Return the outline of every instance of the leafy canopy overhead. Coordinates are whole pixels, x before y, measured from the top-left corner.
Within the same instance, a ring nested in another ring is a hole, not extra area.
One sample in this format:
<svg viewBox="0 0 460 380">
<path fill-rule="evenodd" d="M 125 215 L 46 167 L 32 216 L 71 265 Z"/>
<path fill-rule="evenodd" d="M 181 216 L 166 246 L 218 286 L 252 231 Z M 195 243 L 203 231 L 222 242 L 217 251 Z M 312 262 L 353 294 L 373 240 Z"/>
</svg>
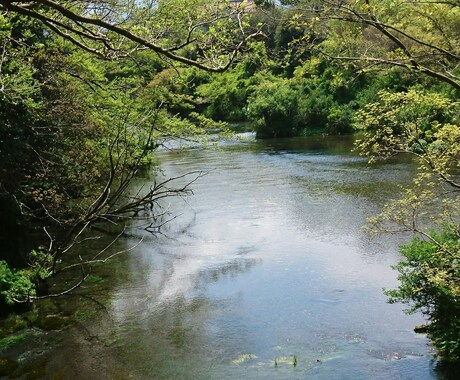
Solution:
<svg viewBox="0 0 460 380">
<path fill-rule="evenodd" d="M 223 71 L 228 68 L 247 41 L 260 34 L 260 28 L 250 31 L 244 17 L 246 7 L 230 7 L 228 1 L 188 0 L 103 0 L 89 1 L 85 0 L 69 1 L 38 0 L 32 1 L 18 1 L 0 0 L 0 10 L 23 15 L 40 21 L 51 33 L 59 35 L 80 48 L 106 59 L 114 59 L 127 56 L 138 50 L 149 49 L 161 55 L 164 59 L 198 67 L 212 71 Z"/>
<path fill-rule="evenodd" d="M 456 89 L 460 89 L 460 2 L 456 0 L 449 1 L 429 0 L 359 0 L 355 1 L 329 0 L 320 1 L 310 0 L 299 0 L 292 3 L 297 15 L 298 24 L 302 22 L 317 31 L 321 30 L 327 37 L 326 41 L 320 44 L 316 41 L 308 48 L 317 48 L 324 56 L 338 60 L 354 62 L 366 70 L 379 66 L 397 66 L 423 74 L 449 84 Z M 306 33 L 310 35 L 312 31 L 305 27 Z M 308 35 L 302 41 L 308 40 Z"/>
</svg>

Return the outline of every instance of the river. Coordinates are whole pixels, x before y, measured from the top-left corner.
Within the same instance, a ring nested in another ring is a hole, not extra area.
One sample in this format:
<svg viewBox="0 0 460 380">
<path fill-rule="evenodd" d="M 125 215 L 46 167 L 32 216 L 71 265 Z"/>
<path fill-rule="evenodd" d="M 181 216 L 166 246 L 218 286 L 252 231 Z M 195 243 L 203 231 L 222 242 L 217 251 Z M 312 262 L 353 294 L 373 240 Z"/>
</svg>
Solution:
<svg viewBox="0 0 460 380">
<path fill-rule="evenodd" d="M 22 348 L 22 360 L 41 363 L 28 369 L 36 375 L 28 378 L 133 379 L 445 379 L 436 366 L 432 348 L 424 335 L 414 333 L 413 327 L 424 322 L 422 315 L 404 315 L 404 305 L 389 305 L 381 289 L 397 286 L 397 274 L 390 268 L 401 259 L 396 247 L 409 237 L 395 235 L 371 239 L 361 228 L 397 191 L 399 185 L 409 183 L 414 169 L 408 162 L 394 161 L 369 166 L 364 159 L 351 152 L 352 137 L 318 137 L 257 141 L 249 135 L 247 140 L 224 143 L 219 150 L 200 147 L 160 152 L 159 157 L 165 176 L 175 176 L 200 169 L 208 174 L 193 184 L 193 196 L 169 199 L 171 215 L 178 216 L 162 228 L 162 234 L 146 237 L 137 247 L 138 235 L 123 239 L 114 249 L 134 247 L 128 254 L 119 256 L 112 265 L 104 267 L 94 282 L 79 290 L 80 297 L 72 297 L 54 309 L 54 316 L 71 306 L 81 311 L 75 326 L 43 332 L 33 329 L 33 347 Z"/>
</svg>

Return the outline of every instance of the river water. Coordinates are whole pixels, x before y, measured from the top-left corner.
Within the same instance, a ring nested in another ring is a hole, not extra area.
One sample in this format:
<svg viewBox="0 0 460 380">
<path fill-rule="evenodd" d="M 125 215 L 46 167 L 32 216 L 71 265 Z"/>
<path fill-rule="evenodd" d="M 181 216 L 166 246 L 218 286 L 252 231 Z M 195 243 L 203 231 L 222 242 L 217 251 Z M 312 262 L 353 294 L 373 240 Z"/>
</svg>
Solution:
<svg viewBox="0 0 460 380">
<path fill-rule="evenodd" d="M 104 289 L 103 312 L 59 333 L 60 337 L 48 352 L 41 374 L 44 378 L 145 379 L 427 379 L 444 378 L 436 369 L 432 348 L 424 335 L 413 333 L 414 326 L 425 322 L 420 315 L 404 315 L 403 305 L 389 305 L 381 289 L 397 286 L 396 272 L 390 268 L 400 259 L 396 246 L 407 240 L 407 236 L 393 236 L 370 239 L 361 229 L 367 218 L 378 213 L 384 203 L 396 194 L 399 185 L 409 183 L 414 170 L 410 163 L 395 161 L 369 166 L 364 159 L 351 152 L 352 137 L 322 137 L 256 141 L 250 138 L 243 141 L 226 143 L 218 150 L 198 147 L 182 150 L 163 151 L 159 156 L 165 176 L 176 176 L 198 170 L 207 171 L 207 175 L 193 184 L 194 196 L 169 200 L 170 214 L 179 216 L 163 227 L 162 234 L 147 237 L 127 255 L 119 257 L 105 274 L 111 283 Z M 117 243 L 125 247 L 134 246 L 139 237 L 133 236 Z M 79 292 L 91 291 L 90 285 Z"/>
</svg>

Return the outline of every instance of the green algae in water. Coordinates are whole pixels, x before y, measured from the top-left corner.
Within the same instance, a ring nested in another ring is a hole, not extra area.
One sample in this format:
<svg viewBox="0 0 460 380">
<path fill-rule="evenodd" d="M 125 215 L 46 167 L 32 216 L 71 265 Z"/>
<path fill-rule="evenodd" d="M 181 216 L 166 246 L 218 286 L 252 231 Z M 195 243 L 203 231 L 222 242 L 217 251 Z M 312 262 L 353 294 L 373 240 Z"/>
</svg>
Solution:
<svg viewBox="0 0 460 380">
<path fill-rule="evenodd" d="M 98 275 L 96 275 L 90 274 L 86 279 L 86 283 L 100 283 L 105 282 L 105 279 L 102 277 Z"/>
<path fill-rule="evenodd" d="M 7 337 L 0 339 L 0 352 L 8 350 L 11 346 L 24 340 L 25 340 L 28 334 L 25 332 L 19 334 Z"/>
<path fill-rule="evenodd" d="M 279 365 L 293 365 L 294 361 L 292 357 L 289 357 L 285 356 L 287 357 L 283 357 L 275 358 L 271 363 L 271 365 L 276 367 Z M 295 360 L 295 361 L 297 365 L 297 358 L 295 357 L 294 356 Z"/>
<path fill-rule="evenodd" d="M 95 316 L 97 313 L 93 311 L 86 311 L 82 310 L 80 311 L 76 311 L 73 315 L 73 320 L 78 323 L 81 323 Z"/>
</svg>

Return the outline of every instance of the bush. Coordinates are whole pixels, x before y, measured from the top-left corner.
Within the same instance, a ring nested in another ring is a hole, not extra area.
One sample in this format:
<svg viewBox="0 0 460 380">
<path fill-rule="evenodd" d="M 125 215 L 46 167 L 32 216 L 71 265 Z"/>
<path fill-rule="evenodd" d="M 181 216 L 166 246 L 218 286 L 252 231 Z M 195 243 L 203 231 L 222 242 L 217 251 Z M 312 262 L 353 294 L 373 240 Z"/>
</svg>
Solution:
<svg viewBox="0 0 460 380">
<path fill-rule="evenodd" d="M 353 80 L 353 71 L 325 65 L 324 62 L 312 59 L 296 70 L 294 77 L 290 79 L 268 78 L 256 87 L 254 92 L 249 99 L 249 117 L 257 122 L 258 126 L 257 133 L 258 137 L 279 137 L 315 134 L 319 131 L 334 134 L 339 134 L 353 132 L 352 121 L 354 116 L 356 103 L 354 99 L 358 91 L 366 83 Z"/>
<path fill-rule="evenodd" d="M 17 270 L 11 269 L 5 261 L 0 261 L 0 301 L 6 302 L 8 304 L 12 304 L 19 300 L 24 300 L 28 298 L 28 296 L 35 295 L 35 285 L 31 280 L 26 270 Z"/>
<path fill-rule="evenodd" d="M 272 81 L 265 81 L 259 85 L 257 89 L 251 96 L 248 102 L 248 114 L 251 119 L 257 121 L 257 137 L 263 138 L 272 137 L 283 137 L 298 135 L 301 119 L 298 107 L 299 91 L 289 80 L 276 79 Z"/>
<path fill-rule="evenodd" d="M 326 127 L 326 132 L 332 134 L 336 134 L 351 133 L 353 129 L 352 128 L 352 123 L 354 115 L 354 111 L 351 105 L 347 104 L 342 106 L 336 105 L 331 107 L 328 111 Z"/>
<path fill-rule="evenodd" d="M 52 271 L 53 257 L 42 247 L 30 252 L 28 256 L 28 267 L 25 269 L 15 269 L 10 267 L 6 261 L 0 261 L 0 302 L 5 302 L 10 305 L 19 302 L 27 301 L 32 297 L 36 295 L 38 285 L 52 275 Z"/>
<path fill-rule="evenodd" d="M 406 312 L 412 313 L 416 311 L 420 311 L 427 316 L 430 322 L 428 329 L 428 335 L 443 358 L 452 361 L 460 361 L 460 235 L 458 229 L 451 227 L 447 227 L 440 233 L 431 233 L 428 240 L 417 238 L 407 245 L 402 246 L 400 250 L 405 259 L 395 266 L 399 273 L 400 286 L 396 289 L 386 291 L 390 303 L 401 302 L 412 305 Z"/>
<path fill-rule="evenodd" d="M 196 89 L 196 94 L 200 100 L 205 106 L 203 112 L 206 117 L 219 121 L 228 121 L 230 122 L 246 120 L 246 112 L 247 100 L 254 86 L 256 86 L 260 80 L 258 76 L 250 72 L 251 69 L 246 62 L 222 74 L 215 74 L 210 77 L 208 82 L 200 84 Z"/>
</svg>

